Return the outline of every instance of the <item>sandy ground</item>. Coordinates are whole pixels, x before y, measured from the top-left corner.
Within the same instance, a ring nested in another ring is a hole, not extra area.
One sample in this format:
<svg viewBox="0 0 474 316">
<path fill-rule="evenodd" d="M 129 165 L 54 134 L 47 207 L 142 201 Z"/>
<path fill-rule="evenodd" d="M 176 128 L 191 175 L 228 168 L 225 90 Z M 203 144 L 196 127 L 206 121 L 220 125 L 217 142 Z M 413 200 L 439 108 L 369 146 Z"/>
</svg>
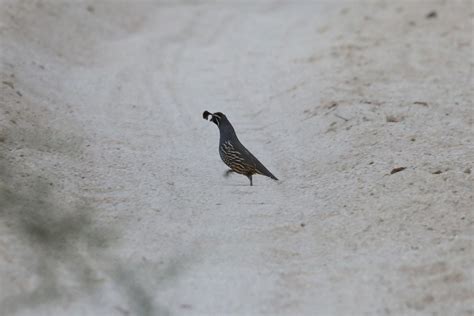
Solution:
<svg viewBox="0 0 474 316">
<path fill-rule="evenodd" d="M 153 2 L 5 1 L 0 1 L 0 315 L 474 315 L 473 118 L 473 1 L 302 2 L 221 3 Z M 226 112 L 242 141 L 281 181 L 255 176 L 253 188 L 243 176 L 222 177 L 225 167 L 218 156 L 218 128 L 200 117 L 203 110 Z M 407 168 L 391 175 L 393 168 Z"/>
</svg>

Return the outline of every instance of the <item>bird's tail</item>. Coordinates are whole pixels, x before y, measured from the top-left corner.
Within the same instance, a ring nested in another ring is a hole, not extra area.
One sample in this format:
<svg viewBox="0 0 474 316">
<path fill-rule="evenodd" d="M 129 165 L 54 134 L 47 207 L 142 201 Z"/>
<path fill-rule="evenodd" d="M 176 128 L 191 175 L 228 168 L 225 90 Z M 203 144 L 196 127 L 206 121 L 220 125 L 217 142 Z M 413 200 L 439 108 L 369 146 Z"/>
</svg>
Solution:
<svg viewBox="0 0 474 316">
<path fill-rule="evenodd" d="M 263 166 L 263 164 L 259 163 L 257 163 L 256 169 L 257 173 L 268 177 L 274 180 L 277 180 L 278 182 L 278 178 L 273 175 L 270 171 Z"/>
</svg>

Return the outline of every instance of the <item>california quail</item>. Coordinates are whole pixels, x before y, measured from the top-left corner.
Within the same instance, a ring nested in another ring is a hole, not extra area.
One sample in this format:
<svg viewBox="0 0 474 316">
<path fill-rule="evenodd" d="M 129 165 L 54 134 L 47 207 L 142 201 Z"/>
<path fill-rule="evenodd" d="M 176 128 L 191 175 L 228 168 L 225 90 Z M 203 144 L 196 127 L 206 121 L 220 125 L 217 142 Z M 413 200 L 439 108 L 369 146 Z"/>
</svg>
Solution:
<svg viewBox="0 0 474 316">
<path fill-rule="evenodd" d="M 210 114 L 212 116 L 210 120 L 218 126 L 220 132 L 219 151 L 221 158 L 226 165 L 231 168 L 226 173 L 227 176 L 230 172 L 235 172 L 247 176 L 250 181 L 250 185 L 252 186 L 252 175 L 257 174 L 264 175 L 273 179 L 278 180 L 272 173 L 263 166 L 263 164 L 244 147 L 239 140 L 232 125 L 224 114 L 220 112 L 212 113 L 205 111 L 203 113 L 203 118 L 207 120 Z"/>
</svg>

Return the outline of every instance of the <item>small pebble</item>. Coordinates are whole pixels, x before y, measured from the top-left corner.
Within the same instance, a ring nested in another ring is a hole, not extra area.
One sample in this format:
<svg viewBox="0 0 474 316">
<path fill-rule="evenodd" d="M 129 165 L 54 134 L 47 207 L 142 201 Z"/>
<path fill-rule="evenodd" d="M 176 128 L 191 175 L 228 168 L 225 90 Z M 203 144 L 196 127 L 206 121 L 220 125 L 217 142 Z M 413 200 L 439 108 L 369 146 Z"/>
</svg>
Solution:
<svg viewBox="0 0 474 316">
<path fill-rule="evenodd" d="M 426 16 L 427 19 L 436 18 L 437 16 L 437 12 L 433 10 L 434 11 L 429 12 Z"/>
<path fill-rule="evenodd" d="M 393 168 L 390 173 L 390 174 L 394 174 L 404 170 L 407 168 L 405 167 L 396 167 L 398 168 Z"/>
</svg>

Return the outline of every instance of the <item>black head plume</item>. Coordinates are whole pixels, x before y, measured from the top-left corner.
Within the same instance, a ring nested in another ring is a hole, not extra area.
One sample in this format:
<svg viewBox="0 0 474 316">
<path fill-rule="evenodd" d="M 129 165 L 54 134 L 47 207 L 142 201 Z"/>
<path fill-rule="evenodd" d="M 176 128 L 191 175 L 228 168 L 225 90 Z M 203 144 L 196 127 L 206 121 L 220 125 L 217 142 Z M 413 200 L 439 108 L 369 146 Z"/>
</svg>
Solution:
<svg viewBox="0 0 474 316">
<path fill-rule="evenodd" d="M 212 115 L 212 113 L 211 113 L 206 110 L 206 111 L 203 112 L 203 119 L 207 120 L 209 115 Z"/>
<path fill-rule="evenodd" d="M 211 117 L 210 121 L 214 123 L 218 126 L 220 126 L 221 122 L 227 120 L 225 115 L 222 113 L 221 112 L 211 113 L 207 111 L 204 111 L 203 113 L 203 117 L 206 121 L 210 115 Z"/>
</svg>

